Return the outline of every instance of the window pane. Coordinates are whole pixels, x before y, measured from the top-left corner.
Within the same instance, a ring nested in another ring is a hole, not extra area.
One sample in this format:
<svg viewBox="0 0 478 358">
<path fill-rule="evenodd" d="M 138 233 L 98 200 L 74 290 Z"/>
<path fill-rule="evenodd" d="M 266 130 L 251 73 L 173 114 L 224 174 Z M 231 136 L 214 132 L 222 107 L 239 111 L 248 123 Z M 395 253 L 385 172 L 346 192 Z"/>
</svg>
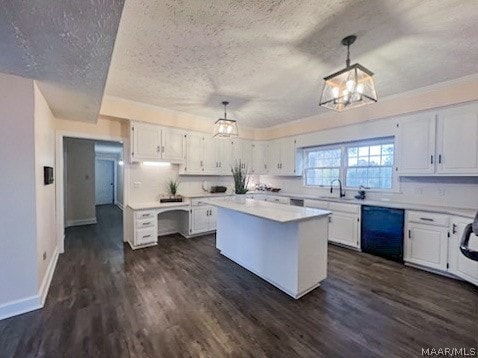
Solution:
<svg viewBox="0 0 478 358">
<path fill-rule="evenodd" d="M 350 157 L 349 155 L 348 162 L 348 166 L 356 166 L 358 162 L 358 161 L 357 157 Z"/>
<path fill-rule="evenodd" d="M 360 147 L 359 150 L 359 156 L 368 156 L 369 154 L 369 147 Z"/>
<path fill-rule="evenodd" d="M 369 164 L 369 158 L 367 157 L 359 157 L 358 160 L 358 165 L 361 166 L 368 166 Z"/>
<path fill-rule="evenodd" d="M 316 186 L 323 185 L 328 186 L 333 179 L 339 178 L 341 162 L 341 148 L 334 148 L 322 149 L 318 148 L 316 149 L 309 149 L 305 152 L 307 157 L 306 159 L 307 167 L 305 170 L 305 184 Z"/>
<path fill-rule="evenodd" d="M 377 165 L 377 166 L 381 164 L 380 156 L 371 156 L 370 159 L 369 163 L 370 163 L 369 165 L 373 166 Z"/>
<path fill-rule="evenodd" d="M 350 147 L 352 148 L 348 148 L 348 155 L 349 157 L 353 156 L 357 156 L 358 154 L 358 148 L 356 147 Z"/>
<path fill-rule="evenodd" d="M 393 155 L 383 155 L 381 161 L 381 165 L 393 165 Z"/>
<path fill-rule="evenodd" d="M 370 155 L 373 156 L 378 156 L 376 155 L 380 156 L 381 154 L 381 146 L 379 145 L 377 146 L 371 146 L 370 149 Z"/>
</svg>

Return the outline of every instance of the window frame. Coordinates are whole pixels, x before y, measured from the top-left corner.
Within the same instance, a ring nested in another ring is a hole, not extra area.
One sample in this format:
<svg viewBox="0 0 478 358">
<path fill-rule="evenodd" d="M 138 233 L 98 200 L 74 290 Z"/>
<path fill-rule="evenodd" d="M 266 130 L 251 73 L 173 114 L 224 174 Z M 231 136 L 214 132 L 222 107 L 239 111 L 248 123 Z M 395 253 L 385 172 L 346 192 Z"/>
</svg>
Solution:
<svg viewBox="0 0 478 358">
<path fill-rule="evenodd" d="M 304 165 L 303 176 L 304 186 L 317 188 L 318 187 L 326 187 L 329 185 L 307 185 L 307 170 L 312 169 L 339 169 L 339 179 L 341 176 L 343 161 L 343 149 L 341 146 L 333 145 L 325 145 L 323 146 L 317 146 L 304 148 L 303 152 L 304 154 L 304 163 L 307 164 L 307 153 L 320 150 L 322 151 L 340 149 L 340 165 L 336 167 L 335 166 L 325 167 L 310 167 L 310 168 L 306 165 Z"/>
<path fill-rule="evenodd" d="M 308 169 L 307 163 L 307 153 L 316 150 L 339 149 L 341 150 L 341 161 L 339 169 L 339 178 L 341 181 L 344 189 L 351 190 L 358 190 L 359 187 L 351 186 L 347 186 L 346 177 L 348 167 L 348 149 L 352 147 L 371 146 L 375 145 L 392 144 L 394 149 L 393 153 L 392 174 L 391 182 L 392 184 L 391 188 L 370 188 L 365 190 L 368 192 L 372 192 L 395 193 L 400 192 L 399 187 L 399 177 L 396 172 L 397 152 L 396 137 L 392 136 L 387 136 L 385 137 L 381 137 L 345 142 L 314 146 L 307 147 L 303 148 L 303 161 L 304 165 L 303 172 L 303 186 L 310 188 L 329 188 L 331 185 L 308 185 L 307 182 L 306 173 Z M 338 187 L 338 183 L 334 183 L 333 187 Z M 327 169 L 324 166 L 323 169 Z"/>
</svg>

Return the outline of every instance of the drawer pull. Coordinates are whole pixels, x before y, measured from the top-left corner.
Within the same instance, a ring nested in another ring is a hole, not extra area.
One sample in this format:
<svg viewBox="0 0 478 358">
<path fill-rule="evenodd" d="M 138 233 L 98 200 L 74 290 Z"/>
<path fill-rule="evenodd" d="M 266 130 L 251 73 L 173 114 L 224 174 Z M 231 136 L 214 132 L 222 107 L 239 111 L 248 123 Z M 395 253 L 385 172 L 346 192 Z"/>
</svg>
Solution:
<svg viewBox="0 0 478 358">
<path fill-rule="evenodd" d="M 142 214 L 143 217 L 148 217 L 150 215 L 148 214 Z"/>
<path fill-rule="evenodd" d="M 142 236 L 142 238 L 148 238 L 152 236 L 150 235 L 146 235 Z"/>
<path fill-rule="evenodd" d="M 150 222 L 146 222 L 141 224 L 144 226 L 149 225 L 152 223 Z"/>
<path fill-rule="evenodd" d="M 420 220 L 432 222 L 434 221 L 434 219 L 421 217 Z"/>
</svg>

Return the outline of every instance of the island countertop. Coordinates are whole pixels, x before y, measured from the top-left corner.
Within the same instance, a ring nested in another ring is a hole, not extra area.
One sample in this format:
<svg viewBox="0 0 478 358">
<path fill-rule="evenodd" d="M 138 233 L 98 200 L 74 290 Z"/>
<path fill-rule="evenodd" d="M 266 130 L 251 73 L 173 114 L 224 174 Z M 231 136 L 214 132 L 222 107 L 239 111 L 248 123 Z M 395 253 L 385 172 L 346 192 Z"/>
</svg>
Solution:
<svg viewBox="0 0 478 358">
<path fill-rule="evenodd" d="M 250 199 L 246 199 L 244 203 L 237 202 L 233 197 L 224 197 L 222 198 L 206 198 L 200 202 L 202 203 L 239 212 L 274 221 L 282 223 L 285 223 L 310 219 L 315 217 L 326 216 L 332 212 L 326 210 L 293 206 L 261 201 Z"/>
</svg>

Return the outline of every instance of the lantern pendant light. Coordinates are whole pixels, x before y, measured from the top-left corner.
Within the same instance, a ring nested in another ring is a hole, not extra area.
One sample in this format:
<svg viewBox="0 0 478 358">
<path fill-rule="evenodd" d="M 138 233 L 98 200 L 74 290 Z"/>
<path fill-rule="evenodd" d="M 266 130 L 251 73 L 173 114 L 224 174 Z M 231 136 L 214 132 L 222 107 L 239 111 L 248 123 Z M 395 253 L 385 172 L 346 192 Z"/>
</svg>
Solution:
<svg viewBox="0 0 478 358">
<path fill-rule="evenodd" d="M 238 136 L 238 128 L 236 120 L 227 119 L 226 106 L 230 103 L 226 101 L 221 102 L 224 106 L 224 118 L 220 118 L 215 122 L 214 131 L 214 137 L 225 138 L 235 137 Z"/>
<path fill-rule="evenodd" d="M 377 102 L 377 94 L 375 88 L 372 72 L 363 66 L 357 63 L 350 65 L 350 46 L 357 40 L 355 35 L 346 36 L 342 41 L 342 45 L 347 46 L 347 51 L 346 68 L 324 78 L 325 83 L 319 105 L 340 112 L 349 109 L 372 103 Z"/>
</svg>

